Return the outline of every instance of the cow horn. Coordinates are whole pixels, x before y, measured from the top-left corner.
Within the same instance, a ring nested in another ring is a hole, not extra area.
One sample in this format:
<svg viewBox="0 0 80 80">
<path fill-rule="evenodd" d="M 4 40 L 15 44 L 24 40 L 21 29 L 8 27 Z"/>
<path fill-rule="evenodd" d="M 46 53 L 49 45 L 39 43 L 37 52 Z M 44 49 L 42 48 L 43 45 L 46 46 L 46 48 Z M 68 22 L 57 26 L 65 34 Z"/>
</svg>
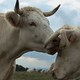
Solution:
<svg viewBox="0 0 80 80">
<path fill-rule="evenodd" d="M 60 3 L 56 8 L 49 12 L 45 12 L 42 14 L 45 14 L 43 15 L 47 17 L 52 15 L 59 9 L 60 5 Z"/>
<path fill-rule="evenodd" d="M 20 15 L 22 13 L 20 9 L 19 8 L 19 0 L 16 0 L 16 2 L 14 10 L 16 13 Z"/>
</svg>

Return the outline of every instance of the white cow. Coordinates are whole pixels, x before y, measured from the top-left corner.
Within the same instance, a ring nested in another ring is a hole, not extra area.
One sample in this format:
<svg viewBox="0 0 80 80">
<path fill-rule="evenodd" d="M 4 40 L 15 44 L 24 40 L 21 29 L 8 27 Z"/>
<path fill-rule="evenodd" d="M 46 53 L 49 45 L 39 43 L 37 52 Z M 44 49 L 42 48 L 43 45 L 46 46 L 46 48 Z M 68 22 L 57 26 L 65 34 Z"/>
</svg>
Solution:
<svg viewBox="0 0 80 80">
<path fill-rule="evenodd" d="M 57 79 L 62 80 L 75 80 L 75 77 L 76 79 L 79 75 L 80 77 L 80 27 L 76 27 L 68 26 L 67 25 L 63 27 L 54 33 L 46 43 L 46 46 L 45 46 L 48 51 L 49 49 L 49 53 L 56 52 L 58 52 L 58 54 L 56 60 L 54 64 L 53 70 L 53 74 L 55 75 Z M 50 51 L 51 49 L 51 52 Z"/>
<path fill-rule="evenodd" d="M 12 80 L 15 68 L 15 60 L 19 57 L 25 52 L 32 51 L 37 51 L 46 52 L 45 48 L 44 47 L 45 42 L 48 38 L 53 32 L 49 26 L 49 22 L 47 18 L 45 17 L 50 16 L 55 13 L 58 9 L 60 5 L 53 10 L 49 12 L 45 12 L 43 13 L 40 9 L 32 7 L 25 7 L 20 10 L 19 8 L 19 4 L 18 0 L 17 1 L 15 7 L 14 12 L 9 12 L 5 14 L 1 13 L 0 16 L 0 80 Z"/>
</svg>

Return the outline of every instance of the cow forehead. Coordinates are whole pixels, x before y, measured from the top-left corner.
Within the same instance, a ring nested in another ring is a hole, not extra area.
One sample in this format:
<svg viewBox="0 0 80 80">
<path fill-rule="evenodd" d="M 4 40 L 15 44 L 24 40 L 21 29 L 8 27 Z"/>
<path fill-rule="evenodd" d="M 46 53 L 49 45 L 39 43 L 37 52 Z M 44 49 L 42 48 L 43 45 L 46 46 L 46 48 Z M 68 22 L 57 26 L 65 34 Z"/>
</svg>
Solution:
<svg viewBox="0 0 80 80">
<path fill-rule="evenodd" d="M 28 12 L 33 11 L 38 13 L 39 14 L 43 13 L 42 14 L 44 13 L 39 9 L 35 7 L 25 7 L 20 9 L 22 10 L 22 11 L 27 13 Z"/>
<path fill-rule="evenodd" d="M 40 21 L 45 23 L 46 21 L 49 25 L 49 23 L 48 19 L 44 16 L 42 11 L 40 9 L 33 7 L 25 7 L 21 9 L 23 13 L 22 16 L 26 16 L 27 18 L 28 23 L 29 22 L 32 21 L 30 22 L 34 21 L 35 23 L 35 21 L 40 23 Z"/>
</svg>

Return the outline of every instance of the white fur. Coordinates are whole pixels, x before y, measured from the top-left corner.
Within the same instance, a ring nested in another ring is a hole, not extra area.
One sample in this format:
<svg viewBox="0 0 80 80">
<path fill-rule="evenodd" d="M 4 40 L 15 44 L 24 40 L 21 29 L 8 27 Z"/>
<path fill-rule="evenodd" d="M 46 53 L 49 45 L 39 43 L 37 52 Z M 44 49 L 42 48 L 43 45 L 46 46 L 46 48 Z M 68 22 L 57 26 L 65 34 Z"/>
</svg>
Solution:
<svg viewBox="0 0 80 80">
<path fill-rule="evenodd" d="M 24 13 L 23 17 L 20 17 L 20 21 L 19 25 L 15 27 L 14 25 L 13 27 L 7 19 L 5 20 L 4 16 L 5 14 L 3 15 L 2 13 L 0 16 L 0 80 L 12 80 L 14 72 L 15 66 L 14 64 L 16 59 L 21 56 L 24 52 L 33 51 L 37 51 L 46 52 L 44 48 L 45 41 L 47 40 L 47 39 L 52 33 L 53 32 L 49 26 L 49 23 L 47 19 L 42 13 L 42 12 L 38 10 L 38 12 L 34 11 L 36 10 L 32 11 L 26 11 L 24 7 L 23 9 L 23 13 Z M 28 23 L 32 22 L 33 20 L 36 24 L 36 28 L 35 26 L 29 26 Z M 22 24 L 21 21 L 21 20 L 23 20 Z M 16 21 L 16 18 L 15 19 Z"/>
<path fill-rule="evenodd" d="M 76 27 L 68 26 L 67 25 L 58 30 L 59 34 L 58 38 L 59 37 L 60 38 L 60 42 L 59 47 L 61 50 L 62 51 L 59 51 L 55 62 L 54 65 L 53 70 L 55 71 L 53 71 L 55 75 L 57 78 L 57 79 L 64 80 L 72 80 L 79 76 L 80 76 L 80 28 L 78 27 Z M 53 41 L 51 40 L 49 39 L 49 41 Z M 52 34 L 55 35 L 55 34 L 56 33 Z M 50 38 L 53 39 L 55 38 Z M 72 39 L 69 39 L 70 38 Z"/>
</svg>

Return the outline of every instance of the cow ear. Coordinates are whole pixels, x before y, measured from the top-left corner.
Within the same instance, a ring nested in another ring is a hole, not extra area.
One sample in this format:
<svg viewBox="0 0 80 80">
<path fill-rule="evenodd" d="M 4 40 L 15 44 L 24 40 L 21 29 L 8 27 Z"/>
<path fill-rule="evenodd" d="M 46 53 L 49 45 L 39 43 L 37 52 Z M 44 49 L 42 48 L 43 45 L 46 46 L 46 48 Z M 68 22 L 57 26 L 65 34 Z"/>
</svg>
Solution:
<svg viewBox="0 0 80 80">
<path fill-rule="evenodd" d="M 71 43 L 75 42 L 77 37 L 76 36 L 75 34 L 71 34 L 68 40 L 69 40 L 70 44 Z"/>
<path fill-rule="evenodd" d="M 8 23 L 15 27 L 17 27 L 19 22 L 19 15 L 17 13 L 13 12 L 10 12 L 6 13 L 5 17 L 7 21 L 8 22 L 10 22 Z"/>
<path fill-rule="evenodd" d="M 76 33 L 72 30 L 61 30 L 59 37 L 60 38 L 60 42 L 59 47 L 62 48 L 66 47 L 75 42 L 77 38 Z"/>
</svg>

